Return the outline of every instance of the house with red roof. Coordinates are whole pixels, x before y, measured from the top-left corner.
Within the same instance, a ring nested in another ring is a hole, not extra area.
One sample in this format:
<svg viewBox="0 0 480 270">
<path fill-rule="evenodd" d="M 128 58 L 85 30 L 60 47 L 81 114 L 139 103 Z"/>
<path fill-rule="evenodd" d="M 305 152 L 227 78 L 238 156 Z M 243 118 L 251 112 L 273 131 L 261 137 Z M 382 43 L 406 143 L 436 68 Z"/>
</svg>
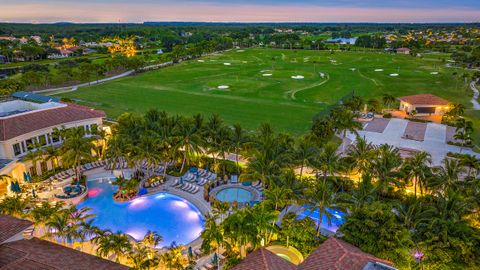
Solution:
<svg viewBox="0 0 480 270">
<path fill-rule="evenodd" d="M 302 262 L 296 265 L 281 257 L 269 251 L 265 248 L 261 248 L 251 253 L 239 264 L 231 269 L 234 270 L 396 270 L 391 262 L 378 258 L 362 251 L 358 248 L 332 236 L 323 243 Z"/>
<path fill-rule="evenodd" d="M 24 92 L 18 92 L 13 95 L 15 99 L 0 103 L 0 174 L 8 175 L 20 182 L 23 181 L 23 173 L 28 171 L 32 175 L 36 175 L 50 170 L 61 163 L 61 160 L 57 160 L 41 161 L 34 164 L 30 161 L 23 159 L 27 154 L 37 148 L 50 146 L 55 147 L 60 147 L 62 143 L 62 139 L 54 135 L 54 130 L 63 128 L 84 127 L 87 136 L 93 136 L 94 131 L 101 129 L 105 112 L 71 103 L 64 103 L 55 98 Z M 0 181 L 0 194 L 5 191 L 8 186 L 8 181 Z"/>
<path fill-rule="evenodd" d="M 402 54 L 409 55 L 411 51 L 409 48 L 397 48 L 396 50 L 397 54 Z"/>
<path fill-rule="evenodd" d="M 32 236 L 32 222 L 0 214 L 0 270 L 15 269 L 50 270 L 61 269 L 79 270 L 84 269 L 113 270 L 127 270 L 129 267 L 95 256 L 48 241 L 37 238 Z"/>
<path fill-rule="evenodd" d="M 415 95 L 399 97 L 400 105 L 399 109 L 409 114 L 414 112 L 418 115 L 442 115 L 449 111 L 449 101 L 440 97 L 430 94 L 419 94 Z"/>
</svg>

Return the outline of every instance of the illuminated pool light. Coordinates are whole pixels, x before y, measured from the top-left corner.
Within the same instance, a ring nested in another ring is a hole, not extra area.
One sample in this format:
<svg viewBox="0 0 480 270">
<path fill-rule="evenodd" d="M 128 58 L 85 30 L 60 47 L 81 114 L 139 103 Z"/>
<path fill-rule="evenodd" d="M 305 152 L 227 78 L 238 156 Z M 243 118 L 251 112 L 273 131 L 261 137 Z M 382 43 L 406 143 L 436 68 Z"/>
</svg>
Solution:
<svg viewBox="0 0 480 270">
<path fill-rule="evenodd" d="M 161 193 L 137 198 L 129 202 L 117 202 L 113 200 L 113 195 L 117 187 L 110 184 L 106 181 L 88 181 L 88 188 L 93 191 L 94 197 L 90 197 L 78 204 L 77 208 L 87 207 L 91 209 L 90 213 L 95 214 L 93 225 L 97 226 L 103 230 L 108 229 L 114 232 L 122 232 L 128 234 L 137 240 L 142 240 L 147 231 L 152 231 L 157 233 L 163 237 L 163 241 L 158 246 L 159 248 L 170 245 L 174 240 L 178 245 L 187 244 L 198 238 L 204 227 L 205 221 L 199 210 L 191 203 L 178 196 L 167 193 Z"/>
</svg>

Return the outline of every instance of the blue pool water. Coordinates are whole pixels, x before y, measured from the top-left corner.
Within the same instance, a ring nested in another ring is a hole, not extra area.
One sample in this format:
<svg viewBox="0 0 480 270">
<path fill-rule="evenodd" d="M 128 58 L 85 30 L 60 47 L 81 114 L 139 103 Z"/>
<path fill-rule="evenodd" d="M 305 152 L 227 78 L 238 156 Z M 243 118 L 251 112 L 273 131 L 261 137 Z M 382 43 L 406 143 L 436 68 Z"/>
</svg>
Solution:
<svg viewBox="0 0 480 270">
<path fill-rule="evenodd" d="M 141 240 L 148 230 L 156 232 L 163 237 L 163 241 L 158 247 L 170 245 L 174 241 L 178 244 L 186 244 L 198 238 L 204 227 L 205 220 L 199 210 L 192 204 L 183 198 L 167 193 L 160 193 L 148 196 L 140 197 L 129 202 L 115 202 L 112 196 L 117 187 L 110 184 L 108 180 L 95 180 L 88 182 L 88 198 L 79 204 L 77 208 L 87 207 L 92 208 L 91 213 L 96 215 L 93 224 L 102 229 L 109 229 L 115 232 L 120 231 L 130 235 L 137 240 Z"/>
<path fill-rule="evenodd" d="M 344 224 L 346 215 L 344 212 L 338 210 L 330 209 L 327 208 L 327 212 L 329 212 L 331 216 L 330 223 L 329 225 L 328 220 L 324 214 L 322 217 L 321 228 L 328 230 L 332 232 L 336 232 L 340 226 Z M 319 211 L 317 210 L 313 211 L 309 210 L 305 210 L 299 214 L 299 219 L 304 219 L 302 218 L 308 217 L 312 218 L 316 223 L 318 226 L 319 220 Z"/>
<path fill-rule="evenodd" d="M 253 201 L 252 200 L 253 198 L 253 194 L 249 191 L 245 189 L 241 188 L 231 187 L 233 188 L 227 188 L 220 191 L 216 194 L 216 198 L 221 201 L 224 202 L 228 202 L 230 203 L 234 201 L 240 202 L 240 203 Z"/>
</svg>

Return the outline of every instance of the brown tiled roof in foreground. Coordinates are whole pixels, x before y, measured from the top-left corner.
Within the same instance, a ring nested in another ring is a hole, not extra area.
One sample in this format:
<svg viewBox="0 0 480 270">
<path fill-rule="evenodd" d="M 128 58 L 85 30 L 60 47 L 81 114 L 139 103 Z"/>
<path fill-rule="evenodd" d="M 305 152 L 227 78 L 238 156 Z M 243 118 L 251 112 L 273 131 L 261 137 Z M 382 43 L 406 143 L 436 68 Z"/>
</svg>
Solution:
<svg viewBox="0 0 480 270">
<path fill-rule="evenodd" d="M 0 244 L 14 236 L 22 232 L 26 229 L 30 227 L 33 223 L 27 220 L 18 219 L 10 216 L 0 214 Z"/>
<path fill-rule="evenodd" d="M 419 95 L 415 95 L 399 97 L 400 100 L 414 105 L 448 105 L 449 101 L 437 96 L 430 94 L 417 94 Z"/>
<path fill-rule="evenodd" d="M 244 258 L 242 262 L 236 266 L 231 269 L 233 270 L 295 270 L 298 268 L 293 264 L 271 252 L 264 248 L 261 248 L 249 254 L 248 256 Z"/>
<path fill-rule="evenodd" d="M 95 110 L 87 107 L 69 103 L 67 103 L 68 106 L 43 110 L 37 112 L 33 112 L 11 117 L 0 119 L 0 141 L 4 141 L 36 130 L 64 124 L 72 122 L 96 118 L 105 117 L 105 113 L 103 111 Z"/>
<path fill-rule="evenodd" d="M 298 270 L 363 270 L 368 262 L 378 262 L 389 265 L 393 265 L 391 262 L 377 258 L 369 254 L 362 251 L 358 248 L 339 239 L 331 237 L 323 243 L 303 262 L 298 266 Z"/>
<path fill-rule="evenodd" d="M 10 270 L 16 269 L 29 270 L 57 269 L 76 270 L 94 269 L 97 270 L 125 270 L 130 269 L 126 266 L 85 253 L 66 247 L 47 241 L 36 238 L 28 240 L 21 240 L 7 243 L 0 245 L 0 269 L 3 270 L 9 269 Z"/>
</svg>

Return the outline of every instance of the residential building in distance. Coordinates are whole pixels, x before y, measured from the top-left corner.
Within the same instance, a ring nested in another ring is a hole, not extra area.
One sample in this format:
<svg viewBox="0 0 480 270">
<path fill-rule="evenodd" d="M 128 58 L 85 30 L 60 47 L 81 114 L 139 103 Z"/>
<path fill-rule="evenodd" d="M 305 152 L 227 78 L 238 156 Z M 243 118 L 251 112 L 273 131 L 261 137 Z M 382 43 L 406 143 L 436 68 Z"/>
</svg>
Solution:
<svg viewBox="0 0 480 270">
<path fill-rule="evenodd" d="M 419 115 L 442 115 L 447 112 L 448 112 L 449 108 L 449 101 L 434 95 L 430 94 L 417 94 L 419 95 L 404 96 L 399 98 L 400 102 L 400 110 L 410 114 L 414 111 Z"/>
</svg>

